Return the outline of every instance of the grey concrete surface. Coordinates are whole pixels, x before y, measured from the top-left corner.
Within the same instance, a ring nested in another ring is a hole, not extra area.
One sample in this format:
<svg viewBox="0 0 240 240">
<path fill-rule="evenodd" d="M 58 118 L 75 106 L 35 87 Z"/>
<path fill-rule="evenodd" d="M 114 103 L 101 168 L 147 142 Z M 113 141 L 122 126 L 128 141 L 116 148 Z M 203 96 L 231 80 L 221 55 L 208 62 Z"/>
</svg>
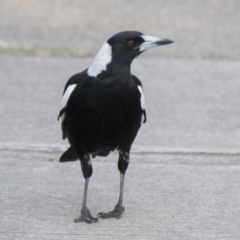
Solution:
<svg viewBox="0 0 240 240">
<path fill-rule="evenodd" d="M 24 151 L 0 151 L 0 181 L 1 199 L 0 210 L 1 214 L 0 239 L 52 239 L 143 239 L 187 239 L 192 240 L 199 239 L 218 239 L 239 239 L 240 235 L 239 221 L 240 207 L 239 179 L 240 163 L 239 157 L 206 156 L 160 155 L 148 154 L 144 155 L 132 154 L 131 162 L 126 177 L 124 197 L 125 212 L 120 220 L 111 219 L 101 220 L 96 224 L 90 225 L 83 223 L 74 223 L 73 219 L 79 215 L 84 182 L 80 170 L 79 162 L 60 164 L 57 160 L 60 153 L 44 153 Z M 88 205 L 94 215 L 101 211 L 107 211 L 113 208 L 118 199 L 119 175 L 117 168 L 117 155 L 112 155 L 106 159 L 93 159 L 94 173 L 90 181 L 88 199 Z"/>
<path fill-rule="evenodd" d="M 134 146 L 135 151 L 168 152 L 239 153 L 240 149 L 240 129 L 239 124 L 240 114 L 239 109 L 240 97 L 239 93 L 240 85 L 240 61 L 212 61 L 168 60 L 153 58 L 139 58 L 133 63 L 132 72 L 142 80 L 145 95 L 148 121 L 143 125 Z M 58 150 L 64 147 L 61 139 L 60 124 L 57 120 L 62 92 L 68 77 L 88 67 L 93 58 L 42 58 L 8 57 L 0 56 L 1 71 L 0 76 L 1 87 L 0 92 L 2 103 L 0 107 L 0 124 L 1 128 L 0 141 L 0 148 L 21 146 L 31 148 L 38 146 L 43 149 L 51 147 Z"/>
<path fill-rule="evenodd" d="M 33 55 L 75 55 L 80 56 L 93 55 L 108 38 L 117 32 L 125 30 L 137 30 L 147 34 L 150 34 L 168 38 L 173 40 L 177 43 L 168 48 L 163 48 L 162 52 L 154 51 L 150 55 L 183 58 L 234 59 L 240 59 L 240 50 L 239 46 L 240 32 L 240 4 L 239 0 L 214 0 L 208 1 L 174 0 L 168 1 L 164 0 L 136 1 L 117 0 L 115 1 L 106 0 L 102 1 L 74 0 L 63 0 L 59 1 L 53 0 L 20 0 L 0 0 L 0 53 L 13 53 Z"/>
<path fill-rule="evenodd" d="M 124 197 L 125 213 L 121 219 L 100 220 L 96 225 L 74 224 L 73 219 L 79 215 L 84 182 L 78 162 L 62 164 L 58 162 L 59 155 L 68 145 L 61 140 L 60 124 L 56 120 L 58 114 L 61 95 L 64 85 L 69 76 L 87 67 L 92 60 L 91 58 L 41 58 L 0 56 L 0 97 L 1 101 L 0 112 L 0 239 L 155 239 L 240 239 L 240 216 L 240 150 L 239 105 L 240 99 L 239 90 L 240 62 L 236 61 L 169 60 L 154 58 L 139 58 L 133 63 L 132 71 L 142 80 L 147 104 L 148 123 L 142 127 L 134 145 L 129 168 L 127 172 Z M 112 154 L 107 158 L 98 158 L 93 160 L 94 172 L 90 182 L 88 205 L 94 215 L 101 211 L 111 210 L 116 203 L 118 197 L 119 179 L 116 154 Z"/>
</svg>

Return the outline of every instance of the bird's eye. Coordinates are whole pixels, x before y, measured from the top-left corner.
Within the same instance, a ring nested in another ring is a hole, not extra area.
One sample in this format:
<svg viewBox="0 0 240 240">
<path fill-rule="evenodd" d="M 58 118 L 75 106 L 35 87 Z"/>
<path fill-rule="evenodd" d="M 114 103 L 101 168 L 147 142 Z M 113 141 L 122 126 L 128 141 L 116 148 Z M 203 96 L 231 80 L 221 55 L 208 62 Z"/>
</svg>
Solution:
<svg viewBox="0 0 240 240">
<path fill-rule="evenodd" d="M 135 46 L 136 44 L 137 43 L 133 40 L 128 40 L 127 43 L 128 47 L 132 47 L 131 48 Z"/>
</svg>

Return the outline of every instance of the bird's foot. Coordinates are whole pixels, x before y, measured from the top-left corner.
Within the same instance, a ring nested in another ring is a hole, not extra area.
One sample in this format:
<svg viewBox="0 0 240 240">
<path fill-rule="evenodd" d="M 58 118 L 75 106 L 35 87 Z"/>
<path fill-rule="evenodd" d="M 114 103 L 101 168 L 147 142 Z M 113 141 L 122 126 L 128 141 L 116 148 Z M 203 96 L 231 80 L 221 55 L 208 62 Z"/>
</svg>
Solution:
<svg viewBox="0 0 240 240">
<path fill-rule="evenodd" d="M 97 217 L 100 218 L 105 219 L 109 218 L 113 218 L 120 219 L 122 214 L 124 211 L 124 207 L 123 207 L 118 204 L 114 207 L 114 210 L 107 213 L 105 213 L 101 212 L 97 214 Z"/>
<path fill-rule="evenodd" d="M 86 207 L 83 207 L 81 210 L 81 216 L 73 221 L 76 223 L 79 222 L 85 222 L 90 224 L 91 223 L 96 223 L 98 222 L 98 218 L 96 218 L 92 217 L 90 210 Z"/>
</svg>

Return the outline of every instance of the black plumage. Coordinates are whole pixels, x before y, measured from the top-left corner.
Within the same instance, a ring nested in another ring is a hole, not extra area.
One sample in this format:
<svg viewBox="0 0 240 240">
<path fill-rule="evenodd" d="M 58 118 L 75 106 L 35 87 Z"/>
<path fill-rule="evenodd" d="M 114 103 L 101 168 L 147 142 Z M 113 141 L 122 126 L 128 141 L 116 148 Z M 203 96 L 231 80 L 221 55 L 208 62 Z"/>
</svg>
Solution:
<svg viewBox="0 0 240 240">
<path fill-rule="evenodd" d="M 80 217 L 74 221 L 84 221 L 88 223 L 97 222 L 97 218 L 93 218 L 86 205 L 88 182 L 92 174 L 92 169 L 91 158 L 98 156 L 107 156 L 110 152 L 115 150 L 119 151 L 118 167 L 120 172 L 121 180 L 119 201 L 112 212 L 106 213 L 99 213 L 98 217 L 105 218 L 113 217 L 120 218 L 124 210 L 122 202 L 124 176 L 129 163 L 129 156 L 132 144 L 137 134 L 142 122 L 146 122 L 146 113 L 144 103 L 144 97 L 142 91 L 142 85 L 140 81 L 136 76 L 132 75 L 130 69 L 131 61 L 148 48 L 165 44 L 171 43 L 171 40 L 147 36 L 135 31 L 127 31 L 116 34 L 106 42 L 100 50 L 91 66 L 82 72 L 71 77 L 65 86 L 59 116 L 62 121 L 62 133 L 63 139 L 67 138 L 70 144 L 69 149 L 60 157 L 60 162 L 80 160 L 83 174 L 85 180 L 84 198 Z"/>
</svg>

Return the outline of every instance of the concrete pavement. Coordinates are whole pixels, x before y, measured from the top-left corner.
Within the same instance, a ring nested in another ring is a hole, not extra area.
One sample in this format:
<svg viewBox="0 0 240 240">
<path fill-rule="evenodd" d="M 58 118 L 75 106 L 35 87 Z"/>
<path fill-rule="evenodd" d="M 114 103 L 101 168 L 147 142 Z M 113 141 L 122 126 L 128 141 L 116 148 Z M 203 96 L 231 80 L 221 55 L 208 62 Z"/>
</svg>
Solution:
<svg viewBox="0 0 240 240">
<path fill-rule="evenodd" d="M 240 73 L 240 62 L 234 61 L 168 60 L 153 58 L 145 58 L 141 56 L 133 62 L 132 71 L 143 83 L 148 119 L 147 124 L 143 125 L 134 146 L 135 151 L 166 152 L 239 153 L 240 145 L 239 139 L 240 135 L 239 120 L 240 116 L 239 107 L 240 97 L 239 93 L 240 83 L 239 79 Z M 1 147 L 21 146 L 29 148 L 36 146 L 43 149 L 51 147 L 58 150 L 64 147 L 60 131 L 60 124 L 57 120 L 62 92 L 68 77 L 88 67 L 93 58 L 45 58 L 0 56 L 1 71 L 0 82 L 2 86 L 0 90 L 2 102 L 0 109 L 1 116 L 0 121 L 2 134 L 0 136 Z"/>
<path fill-rule="evenodd" d="M 57 160 L 60 153 L 44 153 L 25 151 L 1 151 L 0 165 L 1 177 L 0 185 L 1 191 L 1 200 L 0 209 L 1 213 L 0 236 L 2 240 L 17 239 L 109 239 L 199 239 L 240 239 L 239 221 L 240 205 L 239 180 L 240 162 L 239 157 L 186 155 L 176 155 L 132 154 L 131 162 L 126 177 L 124 197 L 125 212 L 120 220 L 111 219 L 101 220 L 96 224 L 88 225 L 84 223 L 74 223 L 73 219 L 79 216 L 84 183 L 78 162 L 64 164 L 60 164 Z M 88 205 L 94 215 L 101 211 L 107 211 L 113 208 L 118 199 L 119 175 L 117 168 L 117 155 L 112 155 L 106 159 L 93 160 L 94 173 L 90 182 L 88 198 Z"/>
</svg>

